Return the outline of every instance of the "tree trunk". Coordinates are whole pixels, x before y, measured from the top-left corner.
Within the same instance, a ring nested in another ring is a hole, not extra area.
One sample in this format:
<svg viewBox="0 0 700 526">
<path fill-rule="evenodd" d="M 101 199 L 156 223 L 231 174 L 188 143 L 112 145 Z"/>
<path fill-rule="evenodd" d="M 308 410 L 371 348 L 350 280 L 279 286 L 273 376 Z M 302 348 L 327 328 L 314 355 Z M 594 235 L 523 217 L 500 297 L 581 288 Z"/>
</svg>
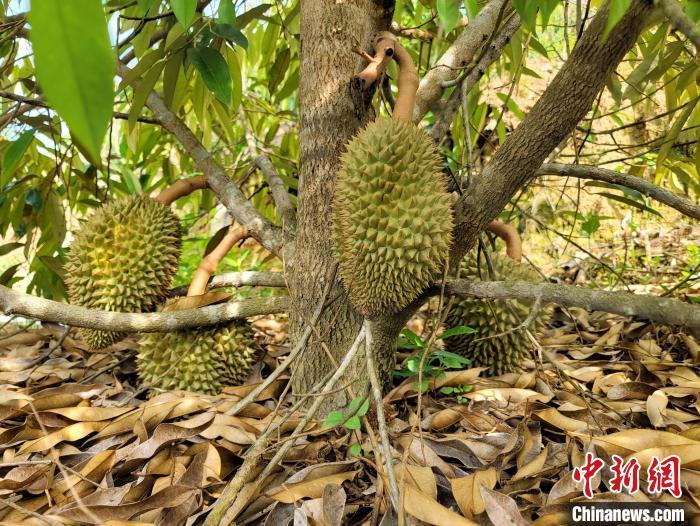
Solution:
<svg viewBox="0 0 700 526">
<path fill-rule="evenodd" d="M 393 3 L 368 0 L 339 1 L 335 0 L 303 0 L 301 7 L 300 89 L 300 156 L 301 164 L 297 218 L 297 232 L 293 268 L 289 269 L 292 308 L 290 314 L 290 337 L 293 347 L 322 300 L 326 284 L 334 269 L 333 243 L 331 237 L 331 203 L 340 156 L 346 144 L 373 115 L 363 107 L 362 96 L 353 96 L 351 78 L 365 66 L 365 61 L 353 51 L 358 47 L 370 52 L 372 38 L 377 32 L 388 28 L 393 11 Z M 305 393 L 329 371 L 334 368 L 327 351 L 331 354 L 336 363 L 340 362 L 361 328 L 362 318 L 352 307 L 336 274 L 336 282 L 325 300 L 326 305 L 302 359 L 297 362 L 292 373 L 292 386 L 295 393 Z M 359 365 L 352 368 L 348 378 L 359 380 L 352 387 L 360 393 L 368 381 Z M 341 391 L 329 401 L 329 406 L 342 407 L 347 401 L 345 392 Z"/>
</svg>

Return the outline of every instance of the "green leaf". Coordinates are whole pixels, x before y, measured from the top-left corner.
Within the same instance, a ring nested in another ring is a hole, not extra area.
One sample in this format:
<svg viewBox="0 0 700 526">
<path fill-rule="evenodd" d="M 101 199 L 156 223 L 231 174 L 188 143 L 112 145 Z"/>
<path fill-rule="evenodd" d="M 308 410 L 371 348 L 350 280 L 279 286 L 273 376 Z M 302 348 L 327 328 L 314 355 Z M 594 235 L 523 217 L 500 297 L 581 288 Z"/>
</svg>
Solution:
<svg viewBox="0 0 700 526">
<path fill-rule="evenodd" d="M 15 242 L 11 242 L 3 245 L 0 245 L 0 256 L 3 256 L 24 245 L 23 243 Z"/>
<path fill-rule="evenodd" d="M 600 228 L 601 222 L 600 217 L 592 214 L 589 214 L 584 221 L 581 226 L 582 230 L 590 236 L 596 232 Z"/>
<path fill-rule="evenodd" d="M 268 87 L 270 94 L 274 93 L 278 85 L 284 78 L 289 67 L 291 56 L 290 50 L 288 47 L 279 51 L 271 68 L 268 73 Z"/>
<path fill-rule="evenodd" d="M 421 338 L 409 329 L 403 328 L 400 333 L 403 338 L 406 341 L 401 343 L 408 343 L 407 348 L 417 348 L 419 349 L 423 347 L 423 342 Z"/>
<path fill-rule="evenodd" d="M 21 265 L 22 264 L 16 264 L 6 269 L 0 276 L 0 285 L 9 286 L 10 282 Z"/>
<path fill-rule="evenodd" d="M 66 123 L 74 136 L 83 146 L 93 162 L 99 162 L 100 150 L 111 118 L 114 92 L 115 58 L 110 44 L 106 18 L 102 9 L 102 3 L 94 0 L 32 0 L 28 17 L 31 25 L 30 38 L 33 47 L 36 76 L 48 103 Z"/>
<path fill-rule="evenodd" d="M 176 18 L 184 28 L 189 28 L 194 18 L 197 4 L 197 0 L 170 0 L 170 4 L 173 12 Z"/>
<path fill-rule="evenodd" d="M 456 25 L 460 18 L 460 11 L 459 9 L 461 2 L 460 0 L 437 0 L 437 11 L 441 26 L 446 34 L 450 32 Z"/>
<path fill-rule="evenodd" d="M 35 188 L 31 188 L 25 197 L 25 204 L 31 206 L 36 213 L 42 208 L 43 202 L 40 192 Z"/>
<path fill-rule="evenodd" d="M 458 335 L 473 334 L 477 332 L 477 330 L 471 327 L 460 325 L 461 326 L 456 326 L 446 330 L 437 338 L 442 339 Z"/>
<path fill-rule="evenodd" d="M 609 193 L 607 192 L 600 192 L 595 195 L 601 195 L 613 200 L 618 201 L 643 211 L 651 213 L 660 217 L 663 217 L 662 214 L 655 210 L 642 203 L 636 201 L 627 197 Z"/>
<path fill-rule="evenodd" d="M 346 429 L 353 430 L 357 430 L 361 429 L 361 422 L 360 417 L 356 416 L 352 416 L 345 422 L 344 426 Z"/>
<path fill-rule="evenodd" d="M 13 142 L 5 152 L 3 157 L 2 170 L 0 173 L 0 188 L 5 186 L 10 179 L 18 165 L 22 157 L 28 148 L 36 132 L 36 129 L 32 129 L 22 134 L 17 140 Z"/>
<path fill-rule="evenodd" d="M 248 47 L 248 41 L 244 34 L 237 28 L 229 24 L 215 23 L 211 25 L 213 33 L 245 49 Z"/>
<path fill-rule="evenodd" d="M 345 419 L 343 412 L 335 410 L 337 411 L 331 411 L 327 416 L 323 423 L 323 427 L 331 427 L 339 425 L 343 423 Z"/>
<path fill-rule="evenodd" d="M 218 11 L 218 18 L 221 23 L 226 24 L 233 24 L 236 19 L 235 9 L 234 5 L 233 0 L 221 0 L 219 4 Z"/>
<path fill-rule="evenodd" d="M 355 443 L 349 448 L 349 452 L 352 456 L 356 456 L 357 457 L 362 456 L 362 451 L 361 447 L 359 443 Z"/>
<path fill-rule="evenodd" d="M 360 416 L 364 416 L 367 412 L 369 408 L 369 398 L 357 397 L 351 401 L 347 409 L 347 414 L 352 415 Z"/>
<path fill-rule="evenodd" d="M 199 72 L 207 88 L 214 93 L 217 99 L 230 108 L 232 101 L 232 79 L 226 61 L 218 51 L 212 48 L 206 47 L 204 48 L 191 48 L 188 52 L 188 57 L 191 62 Z"/>
<path fill-rule="evenodd" d="M 609 7 L 608 17 L 606 23 L 606 27 L 604 31 L 603 38 L 607 38 L 610 32 L 621 19 L 627 11 L 630 5 L 632 0 L 612 0 L 608 3 Z"/>
<path fill-rule="evenodd" d="M 513 0 L 513 4 L 525 27 L 534 33 L 536 30 L 536 19 L 539 6 L 539 2 L 531 0 Z"/>
<path fill-rule="evenodd" d="M 262 18 L 262 16 L 273 4 L 261 4 L 261 5 L 254 7 L 237 17 L 236 22 L 237 28 L 242 29 L 246 27 L 249 23 L 256 19 Z"/>
</svg>

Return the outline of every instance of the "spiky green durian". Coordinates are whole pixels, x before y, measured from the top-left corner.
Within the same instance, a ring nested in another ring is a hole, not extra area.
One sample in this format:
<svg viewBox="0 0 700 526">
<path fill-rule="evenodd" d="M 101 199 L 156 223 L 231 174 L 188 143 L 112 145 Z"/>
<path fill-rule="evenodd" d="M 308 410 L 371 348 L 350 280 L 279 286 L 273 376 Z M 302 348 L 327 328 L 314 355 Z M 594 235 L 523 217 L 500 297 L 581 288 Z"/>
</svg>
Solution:
<svg viewBox="0 0 700 526">
<path fill-rule="evenodd" d="M 205 328 L 161 334 L 143 334 L 140 338 L 140 347 L 137 359 L 138 371 L 141 380 L 154 387 L 171 390 L 176 389 L 211 394 L 218 394 L 224 386 L 240 384 L 247 377 L 254 362 L 256 352 L 252 329 L 245 321 L 237 321 L 230 324 L 213 328 Z"/>
<path fill-rule="evenodd" d="M 117 312 L 151 312 L 166 296 L 178 267 L 181 241 L 180 222 L 168 206 L 144 195 L 133 195 L 109 203 L 97 210 L 81 227 L 75 235 L 66 266 L 66 282 L 71 303 L 91 308 Z M 104 348 L 122 339 L 126 333 L 100 331 L 84 328 L 81 333 L 89 346 L 95 349 Z"/>
<path fill-rule="evenodd" d="M 419 295 L 440 270 L 451 242 L 452 220 L 450 199 L 440 157 L 430 139 L 422 130 L 412 124 L 381 118 L 366 126 L 349 144 L 342 158 L 333 203 L 334 241 L 341 276 L 355 308 L 370 319 L 380 314 L 399 311 Z"/>
<path fill-rule="evenodd" d="M 532 345 L 524 329 L 513 330 L 526 320 L 531 311 L 532 303 L 518 300 L 503 300 L 465 299 L 456 298 L 445 321 L 446 329 L 458 326 L 469 326 L 477 331 L 472 334 L 462 334 L 445 338 L 445 350 L 462 355 L 470 359 L 472 367 L 488 367 L 488 375 L 498 375 L 517 370 L 530 353 Z M 541 282 L 540 276 L 531 268 L 502 255 L 491 253 L 490 259 L 496 280 Z M 488 281 L 492 280 L 484 257 L 477 266 L 476 250 L 467 256 L 461 265 L 459 273 L 459 278 L 481 281 Z M 534 334 L 542 328 L 545 318 L 544 312 L 540 310 L 528 328 Z"/>
</svg>

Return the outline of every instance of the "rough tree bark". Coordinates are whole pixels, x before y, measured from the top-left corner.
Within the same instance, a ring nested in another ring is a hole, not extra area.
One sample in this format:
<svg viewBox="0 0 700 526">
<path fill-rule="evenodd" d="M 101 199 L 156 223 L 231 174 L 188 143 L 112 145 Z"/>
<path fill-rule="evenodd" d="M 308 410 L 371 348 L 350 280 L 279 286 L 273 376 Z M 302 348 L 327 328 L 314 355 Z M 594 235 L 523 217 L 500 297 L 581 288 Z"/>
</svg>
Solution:
<svg viewBox="0 0 700 526">
<path fill-rule="evenodd" d="M 393 1 L 355 0 L 351 2 L 338 2 L 334 0 L 304 0 L 301 4 L 300 101 L 300 157 L 301 165 L 297 214 L 297 232 L 293 268 L 288 268 L 292 310 L 290 316 L 292 347 L 297 342 L 313 312 L 322 299 L 327 280 L 333 273 L 334 262 L 332 241 L 329 235 L 331 224 L 331 204 L 339 158 L 346 144 L 365 123 L 374 116 L 365 113 L 361 96 L 352 96 L 351 80 L 367 63 L 353 51 L 358 46 L 369 53 L 373 36 L 379 31 L 387 30 L 393 13 Z M 327 305 L 317 325 L 319 333 L 337 364 L 349 349 L 362 324 L 362 318 L 351 306 L 341 285 L 338 281 L 326 301 Z M 334 366 L 316 337 L 309 345 L 303 358 L 297 361 L 292 378 L 293 391 L 306 392 Z M 346 401 L 346 394 L 341 390 L 328 405 L 342 406 Z M 352 366 L 347 378 L 360 378 L 367 382 L 359 367 Z"/>
</svg>

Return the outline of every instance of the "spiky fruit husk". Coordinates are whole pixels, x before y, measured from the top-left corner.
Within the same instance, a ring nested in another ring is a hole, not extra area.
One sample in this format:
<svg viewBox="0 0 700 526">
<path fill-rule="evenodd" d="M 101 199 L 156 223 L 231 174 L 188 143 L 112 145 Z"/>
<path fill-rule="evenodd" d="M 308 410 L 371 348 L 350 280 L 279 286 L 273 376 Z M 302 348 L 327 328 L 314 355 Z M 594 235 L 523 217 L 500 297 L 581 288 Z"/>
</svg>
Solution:
<svg viewBox="0 0 700 526">
<path fill-rule="evenodd" d="M 452 221 L 450 200 L 440 158 L 429 137 L 420 129 L 412 124 L 381 118 L 366 126 L 349 144 L 342 158 L 333 202 L 334 242 L 341 276 L 353 304 L 358 311 L 370 318 L 399 311 L 419 295 L 439 271 L 451 242 Z"/>
<path fill-rule="evenodd" d="M 471 359 L 471 367 L 488 367 L 488 375 L 498 375 L 517 370 L 529 355 L 531 350 L 531 342 L 523 329 L 513 330 L 526 320 L 531 311 L 531 302 L 512 300 L 456 299 L 445 321 L 445 328 L 450 328 L 462 325 L 476 329 L 476 333 L 452 336 L 445 339 L 445 349 Z M 505 256 L 492 253 L 490 259 L 496 280 L 537 282 L 542 280 L 534 270 Z M 491 277 L 484 257 L 477 266 L 476 251 L 472 251 L 465 259 L 460 267 L 459 278 L 481 281 L 491 281 Z M 528 329 L 534 334 L 544 325 L 545 314 L 540 310 Z"/>
<path fill-rule="evenodd" d="M 253 333 L 249 325 L 245 322 L 237 321 L 224 326 L 160 334 L 144 334 L 140 336 L 140 347 L 137 360 L 138 372 L 142 381 L 154 387 L 169 390 L 177 389 L 209 394 L 218 394 L 226 385 L 238 385 L 244 381 L 255 361 L 255 352 Z"/>
<path fill-rule="evenodd" d="M 91 308 L 117 312 L 150 312 L 164 300 L 172 283 L 172 279 L 178 268 L 181 242 L 180 222 L 168 206 L 144 195 L 133 195 L 109 203 L 97 210 L 83 225 L 73 241 L 65 270 L 69 296 L 71 303 Z M 126 333 L 100 331 L 84 328 L 81 332 L 89 346 L 95 349 L 103 348 L 121 340 Z"/>
</svg>

